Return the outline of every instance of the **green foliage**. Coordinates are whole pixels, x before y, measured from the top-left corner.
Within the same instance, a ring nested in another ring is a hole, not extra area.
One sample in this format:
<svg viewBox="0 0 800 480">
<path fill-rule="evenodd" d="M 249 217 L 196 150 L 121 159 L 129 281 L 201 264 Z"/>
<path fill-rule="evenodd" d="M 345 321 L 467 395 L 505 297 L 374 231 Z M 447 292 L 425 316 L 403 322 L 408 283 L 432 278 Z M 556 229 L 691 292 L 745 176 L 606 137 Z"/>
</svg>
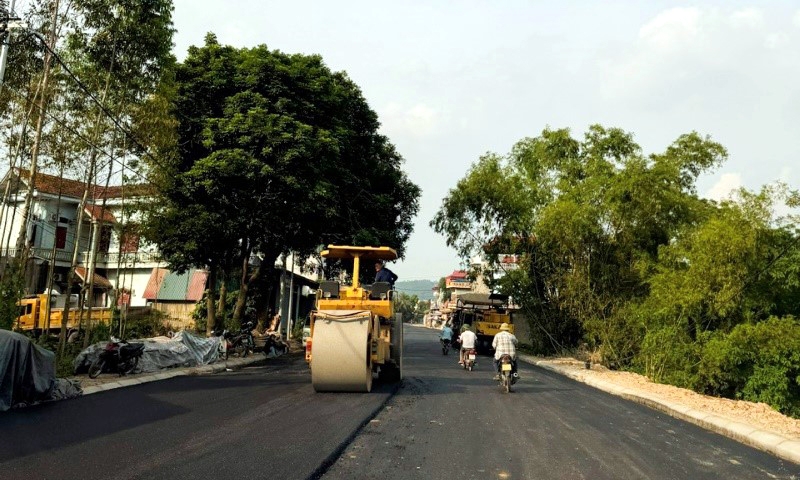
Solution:
<svg viewBox="0 0 800 480">
<path fill-rule="evenodd" d="M 126 321 L 124 335 L 125 339 L 149 338 L 150 337 L 165 335 L 170 330 L 170 326 L 165 323 L 166 315 L 160 311 L 155 309 L 151 309 L 144 315 L 129 316 Z"/>
<path fill-rule="evenodd" d="M 791 317 L 778 318 L 771 317 L 763 322 L 739 324 L 727 334 L 720 332 L 706 344 L 696 381 L 696 389 L 711 394 L 739 398 L 751 401 L 767 403 L 783 413 L 800 417 L 800 321 Z"/>
<path fill-rule="evenodd" d="M 260 256 L 265 270 L 270 270 L 280 254 L 291 252 L 301 257 L 316 254 L 319 244 L 392 245 L 402 256 L 418 207 L 419 188 L 402 171 L 402 158 L 379 130 L 377 115 L 370 109 L 357 86 L 343 73 L 330 71 L 318 55 L 290 55 L 261 46 L 239 49 L 219 44 L 214 34 L 207 34 L 203 47 L 191 47 L 185 61 L 176 67 L 173 107 L 178 123 L 177 151 L 150 167 L 161 194 L 143 225 L 144 236 L 158 245 L 160 252 L 172 270 L 183 271 L 193 267 L 209 267 L 212 279 L 217 272 L 231 272 L 247 262 L 253 254 Z M 234 316 L 241 318 L 250 287 L 263 275 L 269 275 L 257 267 L 241 287 Z"/>
<path fill-rule="evenodd" d="M 783 350 L 760 350 L 732 332 L 746 331 L 763 337 L 766 346 L 777 327 L 766 318 L 800 315 L 800 239 L 797 216 L 776 217 L 779 203 L 797 207 L 800 194 L 783 185 L 768 186 L 757 192 L 740 191 L 734 200 L 717 203 L 698 198 L 695 185 L 698 176 L 721 163 L 728 156 L 723 146 L 695 133 L 682 135 L 662 153 L 644 155 L 630 133 L 594 125 L 581 140 L 572 138 L 567 130 L 544 130 L 539 137 L 520 140 L 507 155 L 485 154 L 447 196 L 431 223 L 465 259 L 481 253 L 490 263 L 485 273 L 491 286 L 516 298 L 533 326 L 532 347 L 543 354 L 568 349 L 585 342 L 608 366 L 640 370 L 656 380 L 718 394 L 766 401 L 785 412 L 797 413 L 798 391 L 790 380 L 795 372 L 774 359 L 780 356 L 791 359 L 799 354 L 794 341 L 782 345 Z M 495 279 L 499 258 L 507 254 L 518 254 L 519 268 Z M 733 364 L 741 365 L 752 364 L 733 374 Z"/>
<path fill-rule="evenodd" d="M 12 261 L 7 264 L 0 280 L 0 329 L 13 330 L 21 308 L 17 306 L 17 301 L 23 296 L 24 290 L 24 285 L 22 280 L 22 276 L 19 272 L 18 263 Z"/>
<path fill-rule="evenodd" d="M 196 303 L 191 315 L 194 322 L 196 331 L 204 335 L 207 333 L 207 291 L 201 299 Z M 233 314 L 234 304 L 231 302 L 226 303 L 224 311 L 215 310 L 215 314 L 218 322 L 222 320 L 222 328 L 226 328 L 230 330 L 236 330 L 240 327 L 240 323 L 233 320 Z M 245 318 L 254 319 L 256 312 L 255 298 L 249 296 L 245 311 Z M 228 291 L 228 299 L 235 299 L 238 294 L 238 290 Z"/>
<path fill-rule="evenodd" d="M 428 302 L 420 301 L 417 295 L 409 295 L 401 292 L 397 292 L 394 297 L 394 309 L 396 313 L 401 313 L 404 322 L 412 322 L 420 320 L 423 315 L 428 311 L 429 306 Z"/>
</svg>

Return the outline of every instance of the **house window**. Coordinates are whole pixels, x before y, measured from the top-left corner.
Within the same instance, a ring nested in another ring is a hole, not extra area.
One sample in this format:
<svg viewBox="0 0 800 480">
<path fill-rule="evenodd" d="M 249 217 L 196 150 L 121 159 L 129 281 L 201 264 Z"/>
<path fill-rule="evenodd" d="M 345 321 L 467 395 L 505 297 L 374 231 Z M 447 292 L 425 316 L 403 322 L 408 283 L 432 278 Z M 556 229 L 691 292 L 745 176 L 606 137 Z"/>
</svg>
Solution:
<svg viewBox="0 0 800 480">
<path fill-rule="evenodd" d="M 66 248 L 67 228 L 66 226 L 58 226 L 56 229 L 56 249 L 62 249 Z"/>
<path fill-rule="evenodd" d="M 135 232 L 123 232 L 121 240 L 121 253 L 134 253 L 138 251 L 139 247 L 139 234 Z"/>
<path fill-rule="evenodd" d="M 99 252 L 106 253 L 109 251 L 112 229 L 111 226 L 104 225 L 101 230 L 99 241 L 98 250 Z"/>
</svg>

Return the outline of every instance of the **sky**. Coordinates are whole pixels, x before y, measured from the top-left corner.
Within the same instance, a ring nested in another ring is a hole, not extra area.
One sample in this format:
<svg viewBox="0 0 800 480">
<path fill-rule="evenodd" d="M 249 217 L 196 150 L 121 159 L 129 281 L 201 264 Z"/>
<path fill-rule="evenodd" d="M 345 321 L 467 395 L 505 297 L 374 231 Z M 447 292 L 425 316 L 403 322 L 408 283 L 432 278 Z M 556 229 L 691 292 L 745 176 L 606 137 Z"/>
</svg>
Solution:
<svg viewBox="0 0 800 480">
<path fill-rule="evenodd" d="M 391 267 L 402 280 L 437 279 L 460 267 L 460 259 L 428 225 L 447 193 L 481 155 L 487 152 L 507 153 L 517 140 L 539 134 L 546 127 L 569 128 L 578 139 L 592 123 L 631 131 L 646 153 L 662 151 L 681 134 L 693 131 L 708 135 L 729 149 L 729 161 L 697 182 L 700 195 L 720 200 L 739 187 L 754 189 L 779 180 L 800 188 L 800 3 L 793 0 L 750 2 L 734 1 L 681 2 L 673 1 L 540 1 L 504 0 L 353 1 L 175 0 L 175 55 L 183 60 L 190 45 L 202 45 L 204 34 L 213 30 L 220 42 L 242 48 L 262 44 L 289 53 L 320 54 L 331 69 L 349 73 L 380 118 L 383 130 L 405 158 L 404 170 L 422 189 L 420 209 L 404 260 Z"/>
</svg>

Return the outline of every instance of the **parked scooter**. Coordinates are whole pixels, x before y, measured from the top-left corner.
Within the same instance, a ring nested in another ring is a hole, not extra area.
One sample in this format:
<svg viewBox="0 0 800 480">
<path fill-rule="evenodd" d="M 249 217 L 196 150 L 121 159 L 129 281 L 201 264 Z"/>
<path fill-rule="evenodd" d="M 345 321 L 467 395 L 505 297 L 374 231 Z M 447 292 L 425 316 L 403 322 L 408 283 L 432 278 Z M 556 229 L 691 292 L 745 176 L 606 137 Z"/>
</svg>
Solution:
<svg viewBox="0 0 800 480">
<path fill-rule="evenodd" d="M 143 354 L 144 348 L 144 343 L 130 343 L 119 341 L 113 338 L 112 339 L 94 361 L 89 368 L 88 374 L 90 378 L 96 378 L 102 371 L 117 372 L 120 376 L 126 375 L 134 371 L 138 365 L 139 361 Z"/>
<path fill-rule="evenodd" d="M 477 351 L 473 348 L 474 349 L 466 349 L 464 352 L 463 364 L 464 368 L 468 370 L 468 371 L 472 371 L 476 362 Z"/>
</svg>

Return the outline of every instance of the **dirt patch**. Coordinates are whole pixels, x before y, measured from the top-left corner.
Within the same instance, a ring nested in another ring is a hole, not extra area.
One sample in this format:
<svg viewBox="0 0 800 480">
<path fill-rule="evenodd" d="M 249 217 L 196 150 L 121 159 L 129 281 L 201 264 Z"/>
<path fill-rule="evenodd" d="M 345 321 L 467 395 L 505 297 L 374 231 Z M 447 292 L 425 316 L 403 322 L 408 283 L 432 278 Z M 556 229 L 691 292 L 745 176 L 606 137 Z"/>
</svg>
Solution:
<svg viewBox="0 0 800 480">
<path fill-rule="evenodd" d="M 760 429 L 778 433 L 784 436 L 800 440 L 800 420 L 786 416 L 773 409 L 768 404 L 721 398 L 699 394 L 690 390 L 668 385 L 654 383 L 644 376 L 630 372 L 612 371 L 600 365 L 593 365 L 590 370 L 585 369 L 584 362 L 571 358 L 551 358 L 547 359 L 536 359 L 541 363 L 557 366 L 580 378 L 595 378 L 639 392 L 645 393 L 651 398 L 671 401 L 697 410 L 751 425 Z"/>
</svg>

